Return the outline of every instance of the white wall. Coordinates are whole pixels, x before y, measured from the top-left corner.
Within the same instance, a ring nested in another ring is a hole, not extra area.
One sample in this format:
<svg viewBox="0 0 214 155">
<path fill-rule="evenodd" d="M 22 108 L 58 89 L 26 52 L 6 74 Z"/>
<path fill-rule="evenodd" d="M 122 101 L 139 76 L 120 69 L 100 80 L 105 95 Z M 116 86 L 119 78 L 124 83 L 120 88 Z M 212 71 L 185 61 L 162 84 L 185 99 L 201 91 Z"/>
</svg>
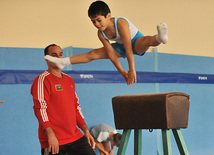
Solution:
<svg viewBox="0 0 214 155">
<path fill-rule="evenodd" d="M 70 46 L 85 48 L 96 48 L 102 46 L 96 35 L 96 29 L 92 24 L 87 15 L 87 11 L 89 6 L 94 0 L 39 0 L 35 1 L 31 0 L 1 0 L 0 3 L 0 47 L 23 47 L 42 48 L 51 43 L 57 43 L 63 48 Z M 171 53 L 188 55 L 209 56 L 213 58 L 214 54 L 212 46 L 214 33 L 213 26 L 214 28 L 214 0 L 208 0 L 204 1 L 198 0 L 173 0 L 175 1 L 167 0 L 131 0 L 106 0 L 110 7 L 112 12 L 112 16 L 122 16 L 127 18 L 133 22 L 145 35 L 152 35 L 156 33 L 156 25 L 161 22 L 167 22 L 169 29 L 169 44 L 159 46 L 158 51 L 164 53 Z"/>
</svg>

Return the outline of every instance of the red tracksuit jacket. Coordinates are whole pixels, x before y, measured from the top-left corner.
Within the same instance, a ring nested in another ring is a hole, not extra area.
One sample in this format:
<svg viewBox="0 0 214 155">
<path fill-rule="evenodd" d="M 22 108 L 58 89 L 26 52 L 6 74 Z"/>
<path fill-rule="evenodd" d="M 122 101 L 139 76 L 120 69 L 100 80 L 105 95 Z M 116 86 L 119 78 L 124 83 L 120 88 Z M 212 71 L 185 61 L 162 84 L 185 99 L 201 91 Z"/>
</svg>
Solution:
<svg viewBox="0 0 214 155">
<path fill-rule="evenodd" d="M 69 76 L 63 73 L 62 74 L 63 78 L 59 78 L 55 76 L 48 71 L 45 71 L 36 78 L 33 83 L 31 89 L 31 93 L 33 97 L 34 105 L 34 111 L 39 123 L 39 129 L 38 131 L 41 148 L 48 148 L 48 139 L 46 134 L 43 130 L 50 126 L 53 130 L 58 140 L 60 145 L 66 144 L 77 140 L 83 136 L 82 132 L 76 126 L 81 127 L 86 124 L 83 116 L 81 112 L 81 108 L 79 107 L 78 98 L 75 92 L 75 85 L 73 79 Z"/>
</svg>

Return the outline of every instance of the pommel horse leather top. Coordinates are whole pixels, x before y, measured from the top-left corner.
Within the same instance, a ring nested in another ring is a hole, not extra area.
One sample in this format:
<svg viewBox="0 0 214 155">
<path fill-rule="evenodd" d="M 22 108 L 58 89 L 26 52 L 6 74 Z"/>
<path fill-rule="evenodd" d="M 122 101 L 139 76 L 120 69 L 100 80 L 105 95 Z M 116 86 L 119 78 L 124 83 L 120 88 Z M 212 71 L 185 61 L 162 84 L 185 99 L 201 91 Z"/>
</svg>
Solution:
<svg viewBox="0 0 214 155">
<path fill-rule="evenodd" d="M 189 95 L 181 92 L 168 92 L 166 93 L 142 94 L 125 95 L 121 95 L 113 97 L 112 100 L 113 110 L 114 114 L 114 118 L 116 129 L 170 129 L 187 128 L 188 124 L 189 107 L 190 105 Z"/>
</svg>

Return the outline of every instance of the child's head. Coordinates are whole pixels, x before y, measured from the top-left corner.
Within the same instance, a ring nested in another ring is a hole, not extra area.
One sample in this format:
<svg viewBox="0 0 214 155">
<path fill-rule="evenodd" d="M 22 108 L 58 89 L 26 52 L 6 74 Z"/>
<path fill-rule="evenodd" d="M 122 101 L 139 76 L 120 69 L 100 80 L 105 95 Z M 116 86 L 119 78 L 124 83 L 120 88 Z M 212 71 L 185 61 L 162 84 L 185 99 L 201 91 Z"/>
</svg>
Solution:
<svg viewBox="0 0 214 155">
<path fill-rule="evenodd" d="M 113 135 L 113 141 L 115 146 L 119 147 L 119 146 L 122 136 L 120 133 L 117 133 Z"/>
<path fill-rule="evenodd" d="M 94 2 L 90 5 L 90 6 L 88 10 L 88 16 L 90 17 L 94 17 L 98 15 L 102 15 L 102 16 L 106 17 L 109 12 L 110 14 L 110 10 L 108 6 L 105 2 L 101 1 L 96 1 Z"/>
</svg>

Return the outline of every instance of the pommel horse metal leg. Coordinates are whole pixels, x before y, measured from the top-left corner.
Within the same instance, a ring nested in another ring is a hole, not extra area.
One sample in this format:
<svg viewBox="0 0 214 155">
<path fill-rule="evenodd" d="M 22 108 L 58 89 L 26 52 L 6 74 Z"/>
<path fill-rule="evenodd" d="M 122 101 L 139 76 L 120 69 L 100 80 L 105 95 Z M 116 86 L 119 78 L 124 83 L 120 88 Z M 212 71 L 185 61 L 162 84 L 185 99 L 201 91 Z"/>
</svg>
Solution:
<svg viewBox="0 0 214 155">
<path fill-rule="evenodd" d="M 162 134 L 163 148 L 164 155 L 172 155 L 171 145 L 170 130 L 168 129 L 162 129 Z"/>
<path fill-rule="evenodd" d="M 134 155 L 142 155 L 142 130 L 140 129 L 135 129 L 134 132 Z M 130 136 L 131 130 L 123 130 L 122 137 L 119 147 L 117 154 L 118 155 L 125 155 L 126 149 L 127 149 L 128 141 Z"/>
<path fill-rule="evenodd" d="M 179 151 L 181 155 L 189 155 L 184 139 L 180 130 L 181 129 L 172 129 L 173 134 L 178 147 Z M 162 135 L 163 145 L 163 149 L 164 155 L 172 155 L 171 145 L 170 130 L 168 129 L 162 129 Z"/>
<path fill-rule="evenodd" d="M 134 155 L 142 155 L 142 130 L 140 129 L 134 129 Z"/>
<path fill-rule="evenodd" d="M 117 154 L 118 155 L 125 155 L 125 154 L 127 148 L 128 142 L 130 136 L 131 130 L 123 130 L 121 141 L 119 147 Z"/>
<path fill-rule="evenodd" d="M 176 142 L 181 155 L 189 155 L 189 153 L 186 146 L 184 139 L 180 130 L 181 129 L 172 129 Z"/>
<path fill-rule="evenodd" d="M 118 150 L 117 155 L 124 155 L 127 148 L 129 137 L 130 137 L 131 129 L 134 129 L 134 155 L 142 155 L 142 129 L 161 129 L 162 133 L 163 149 L 164 155 L 172 155 L 170 133 L 170 128 L 173 133 L 179 150 L 181 155 L 189 155 L 188 151 L 181 133 L 180 128 L 187 128 L 188 124 L 189 106 L 190 104 L 189 99 L 189 95 L 184 93 L 178 92 L 171 92 L 167 93 L 145 94 L 126 95 L 122 95 L 116 96 L 112 98 L 112 102 L 116 129 L 124 129 L 120 145 Z"/>
</svg>

